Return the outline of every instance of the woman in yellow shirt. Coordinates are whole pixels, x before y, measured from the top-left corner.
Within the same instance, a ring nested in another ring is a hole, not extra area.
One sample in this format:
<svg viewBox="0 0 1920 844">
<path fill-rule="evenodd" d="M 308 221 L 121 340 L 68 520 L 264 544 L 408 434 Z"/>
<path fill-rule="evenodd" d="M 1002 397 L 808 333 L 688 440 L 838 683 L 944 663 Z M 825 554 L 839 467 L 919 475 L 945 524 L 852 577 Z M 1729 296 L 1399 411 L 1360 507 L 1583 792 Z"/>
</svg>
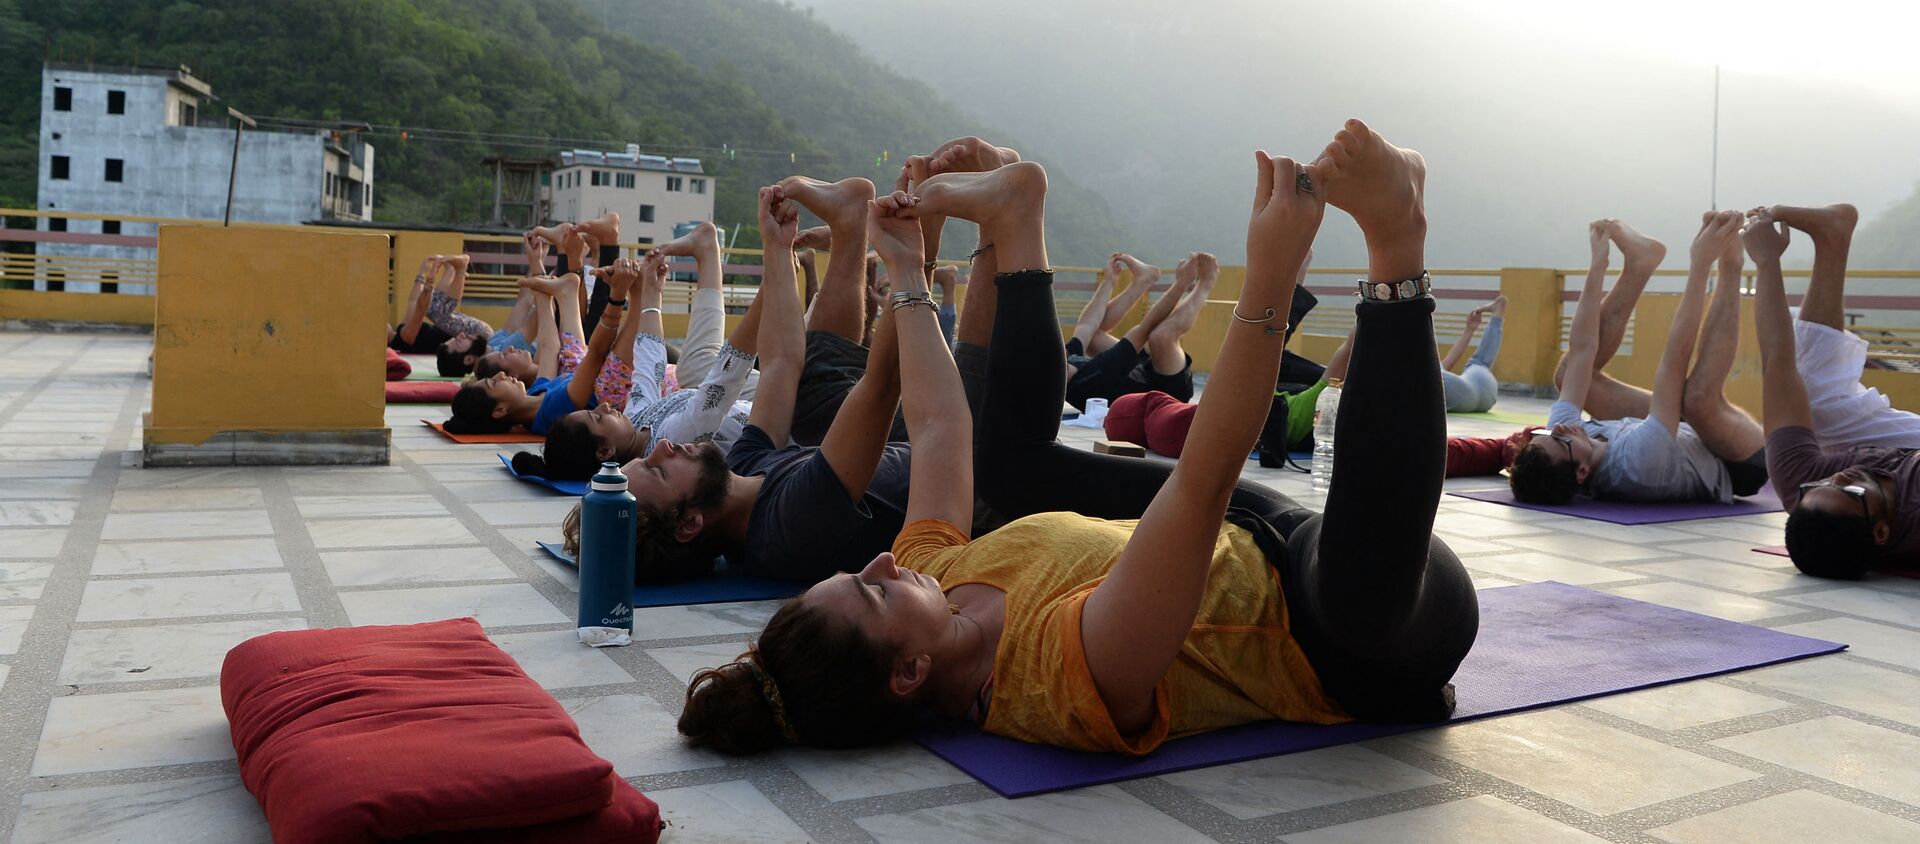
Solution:
<svg viewBox="0 0 1920 844">
<path fill-rule="evenodd" d="M 1444 465 L 1444 409 L 1424 270 L 1423 160 L 1351 120 L 1312 166 L 1256 153 L 1259 169 L 1243 293 L 1177 466 L 1091 454 L 1057 443 L 1061 346 L 1042 234 L 1045 172 L 1008 151 L 969 137 L 914 162 L 915 187 L 875 202 L 872 241 L 902 287 L 892 304 L 906 417 L 915 442 L 906 526 L 893 547 L 859 572 L 825 580 L 780 609 L 748 652 L 733 663 L 695 675 L 678 728 L 692 740 L 737 753 L 793 742 L 833 747 L 883 742 L 909 731 L 922 709 L 974 720 L 992 733 L 1079 749 L 1147 754 L 1169 737 L 1258 720 L 1440 719 L 1452 710 L 1450 679 L 1477 631 L 1477 605 L 1465 569 L 1431 533 Z M 1264 422 L 1285 336 L 1284 314 L 1327 201 L 1353 215 L 1368 240 L 1371 280 L 1363 283 L 1326 514 L 1315 515 L 1281 494 L 1235 480 Z M 947 215 L 980 223 L 975 279 L 996 268 L 994 285 L 974 284 L 958 332 L 966 343 L 991 315 L 988 379 L 974 440 L 966 400 L 915 268 Z M 1014 522 L 976 541 L 969 541 L 976 475 L 982 500 Z M 769 260 L 779 260 L 777 231 L 769 231 Z M 762 230 L 781 217 L 763 205 Z"/>
</svg>

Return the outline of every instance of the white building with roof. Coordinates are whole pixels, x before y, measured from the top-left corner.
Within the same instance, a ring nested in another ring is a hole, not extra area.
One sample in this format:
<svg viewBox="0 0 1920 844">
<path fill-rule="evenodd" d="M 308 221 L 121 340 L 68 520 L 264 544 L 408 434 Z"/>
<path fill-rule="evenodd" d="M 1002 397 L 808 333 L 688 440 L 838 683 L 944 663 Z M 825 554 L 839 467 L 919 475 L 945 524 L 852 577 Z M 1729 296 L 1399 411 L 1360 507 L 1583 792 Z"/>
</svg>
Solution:
<svg viewBox="0 0 1920 844">
<path fill-rule="evenodd" d="M 37 193 L 39 209 L 111 216 L 222 219 L 226 213 L 231 172 L 233 221 L 282 224 L 372 220 L 374 148 L 352 130 L 309 129 L 297 131 L 246 129 L 235 160 L 233 121 L 209 85 L 184 66 L 100 67 L 50 61 L 43 66 Z M 154 222 L 51 218 L 41 218 L 41 230 L 138 237 L 157 235 Z M 152 258 L 154 247 L 104 244 L 41 243 L 40 254 L 121 258 Z M 71 283 L 49 278 L 36 281 L 36 287 L 86 291 L 98 290 L 96 282 Z M 119 292 L 145 292 L 143 287 L 123 287 Z"/>
<path fill-rule="evenodd" d="M 713 220 L 716 180 L 705 173 L 700 159 L 667 157 L 640 153 L 637 145 L 630 145 L 624 154 L 580 149 L 561 152 L 550 182 L 550 211 L 557 220 L 574 221 L 599 217 L 610 211 L 620 214 L 623 239 L 656 243 L 673 239 L 675 225 Z"/>
</svg>

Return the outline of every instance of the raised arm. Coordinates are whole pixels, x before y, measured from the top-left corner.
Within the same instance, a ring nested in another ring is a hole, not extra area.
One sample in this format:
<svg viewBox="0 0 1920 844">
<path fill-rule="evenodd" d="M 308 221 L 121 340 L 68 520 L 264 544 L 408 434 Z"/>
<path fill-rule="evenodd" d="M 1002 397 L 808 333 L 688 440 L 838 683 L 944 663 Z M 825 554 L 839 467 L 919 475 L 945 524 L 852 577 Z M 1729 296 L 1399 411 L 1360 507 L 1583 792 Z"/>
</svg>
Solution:
<svg viewBox="0 0 1920 844">
<path fill-rule="evenodd" d="M 1610 245 L 1608 220 L 1596 220 L 1589 224 L 1591 260 L 1589 270 L 1578 299 L 1573 320 L 1568 332 L 1568 350 L 1565 354 L 1563 380 L 1559 390 L 1559 398 L 1577 407 L 1584 407 L 1592 378 L 1592 370 L 1600 345 L 1600 321 L 1604 295 L 1604 285 L 1608 266 Z"/>
<path fill-rule="evenodd" d="M 914 438 L 906 520 L 941 519 L 967 533 L 973 519 L 972 420 L 959 374 L 939 325 L 924 271 L 923 233 L 918 220 L 901 215 L 918 201 L 902 190 L 877 199 L 873 206 L 870 237 L 896 284 L 894 294 L 907 297 L 897 306 L 885 302 L 880 322 L 898 351 L 898 379 L 907 425 Z M 872 353 L 877 358 L 882 352 L 877 344 Z"/>
<path fill-rule="evenodd" d="M 1786 296 L 1780 258 L 1790 240 L 1790 228 L 1774 218 L 1770 208 L 1755 209 L 1742 237 L 1748 254 L 1755 262 L 1756 276 L 1755 306 L 1755 335 L 1760 351 L 1763 380 L 1763 425 L 1767 435 L 1786 427 L 1812 427 L 1812 416 L 1807 388 L 1798 369 L 1795 336 Z"/>
<path fill-rule="evenodd" d="M 1475 308 L 1467 314 L 1464 328 L 1459 338 L 1443 359 L 1441 365 L 1442 370 L 1451 371 L 1465 358 L 1467 350 L 1479 328 L 1484 314 L 1484 308 Z"/>
<path fill-rule="evenodd" d="M 794 273 L 793 242 L 797 232 L 798 206 L 786 200 L 779 186 L 761 188 L 758 199 L 758 215 L 763 245 L 763 275 L 759 297 L 761 310 L 757 352 L 761 376 L 749 422 L 763 431 L 777 448 L 788 444 L 799 379 L 805 360 L 805 325 Z"/>
<path fill-rule="evenodd" d="M 607 357 L 620 334 L 628 309 L 615 303 L 626 300 L 637 274 L 616 274 L 609 278 L 609 299 L 602 314 L 598 330 L 593 331 L 585 354 L 575 370 L 567 388 L 569 399 L 576 408 L 594 407 L 595 385 Z M 571 273 L 563 279 L 574 279 Z"/>
<path fill-rule="evenodd" d="M 437 256 L 429 256 L 422 259 L 411 288 L 409 306 L 397 334 L 405 342 L 410 344 L 415 342 L 420 328 L 424 322 L 431 300 L 431 293 L 440 264 Z"/>
<path fill-rule="evenodd" d="M 1248 262 L 1241 295 L 1179 463 L 1150 504 L 1107 578 L 1087 600 L 1082 621 L 1082 638 L 1095 684 L 1123 734 L 1145 728 L 1154 713 L 1154 691 L 1182 646 L 1204 596 L 1213 551 L 1235 482 L 1265 423 L 1285 341 L 1286 320 L 1300 270 L 1324 213 L 1324 183 L 1321 173 L 1285 157 L 1271 158 L 1259 151 L 1255 205 L 1247 236 Z M 1318 190 L 1309 193 L 1298 186 L 1303 173 Z"/>
</svg>

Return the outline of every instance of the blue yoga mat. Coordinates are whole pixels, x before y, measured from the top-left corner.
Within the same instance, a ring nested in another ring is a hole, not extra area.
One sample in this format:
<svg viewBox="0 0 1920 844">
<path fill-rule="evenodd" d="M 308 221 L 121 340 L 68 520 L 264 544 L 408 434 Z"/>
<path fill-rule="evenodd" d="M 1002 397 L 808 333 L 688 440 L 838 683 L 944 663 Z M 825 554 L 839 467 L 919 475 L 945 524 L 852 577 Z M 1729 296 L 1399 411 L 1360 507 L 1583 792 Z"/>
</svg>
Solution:
<svg viewBox="0 0 1920 844">
<path fill-rule="evenodd" d="M 563 481 L 556 481 L 534 475 L 526 475 L 516 472 L 512 467 L 510 458 L 504 454 L 498 454 L 499 459 L 508 472 L 515 478 L 522 481 L 544 487 L 559 493 L 575 496 L 584 496 L 588 488 L 588 481 L 581 480 Z"/>
<path fill-rule="evenodd" d="M 1730 505 L 1713 502 L 1637 502 L 1590 499 L 1577 499 L 1568 505 L 1544 505 L 1521 502 L 1515 499 L 1510 489 L 1502 487 L 1485 490 L 1448 493 L 1454 496 L 1515 507 L 1625 525 L 1639 525 L 1735 516 L 1755 515 L 1782 511 L 1784 505 L 1769 484 L 1754 496 L 1735 499 Z"/>
<path fill-rule="evenodd" d="M 637 608 L 779 599 L 795 595 L 806 589 L 805 585 L 729 573 L 723 558 L 714 576 L 703 579 L 670 584 L 635 586 L 630 606 Z M 571 567 L 578 567 L 575 560 L 560 543 L 540 541 L 538 545 L 552 557 Z"/>
<path fill-rule="evenodd" d="M 1783 633 L 1552 582 L 1480 590 L 1480 630 L 1473 649 L 1454 676 L 1458 706 L 1451 724 L 1741 670 L 1842 650 L 1845 645 Z M 1438 726 L 1366 723 L 1320 726 L 1277 721 L 1259 722 L 1169 741 L 1145 758 L 1067 750 L 986 734 L 968 722 L 941 721 L 917 736 L 920 743 L 1004 796 L 1018 797 L 1309 750 Z"/>
</svg>

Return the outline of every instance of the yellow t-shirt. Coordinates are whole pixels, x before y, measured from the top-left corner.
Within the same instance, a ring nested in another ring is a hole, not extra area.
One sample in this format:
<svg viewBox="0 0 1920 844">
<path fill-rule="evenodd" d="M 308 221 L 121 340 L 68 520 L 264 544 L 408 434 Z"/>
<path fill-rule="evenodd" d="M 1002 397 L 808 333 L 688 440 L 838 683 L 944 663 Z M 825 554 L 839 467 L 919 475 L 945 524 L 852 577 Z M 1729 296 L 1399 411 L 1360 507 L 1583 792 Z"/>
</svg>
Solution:
<svg viewBox="0 0 1920 844">
<path fill-rule="evenodd" d="M 1048 513 L 1023 518 L 971 543 L 953 524 L 929 519 L 907 525 L 895 541 L 894 554 L 902 566 L 936 577 L 947 590 L 968 583 L 994 586 L 1006 592 L 1005 625 L 997 652 L 985 730 L 999 735 L 1075 749 L 1145 755 L 1168 738 L 1260 720 L 1276 719 L 1324 725 L 1352 720 L 1323 692 L 1318 678 L 1291 635 L 1277 574 L 1246 530 L 1223 522 L 1215 545 L 1206 594 L 1181 651 L 1158 686 L 1153 722 L 1138 735 L 1121 736 L 1099 695 L 1085 658 L 1080 625 L 1085 601 L 1111 569 L 1138 522 L 1094 519 L 1072 513 Z"/>
</svg>

